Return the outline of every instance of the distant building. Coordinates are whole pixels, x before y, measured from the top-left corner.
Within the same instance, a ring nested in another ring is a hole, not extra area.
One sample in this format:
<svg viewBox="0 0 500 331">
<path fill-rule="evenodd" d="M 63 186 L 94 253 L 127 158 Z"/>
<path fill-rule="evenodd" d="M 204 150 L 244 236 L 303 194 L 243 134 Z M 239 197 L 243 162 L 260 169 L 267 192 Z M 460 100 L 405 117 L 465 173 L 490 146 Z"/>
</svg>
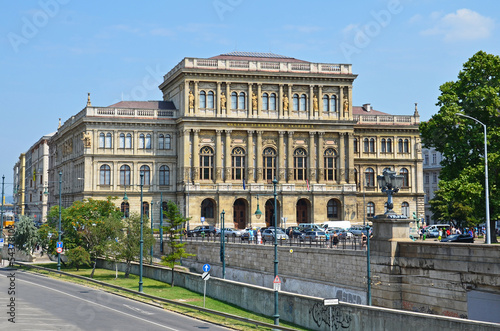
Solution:
<svg viewBox="0 0 500 331">
<path fill-rule="evenodd" d="M 104 199 L 109 196 L 116 197 L 115 203 L 125 212 L 142 212 L 158 220 L 161 201 L 173 200 L 190 220 L 190 226 L 201 224 L 202 216 L 206 224 L 220 226 L 220 214 L 224 209 L 226 226 L 239 228 L 273 225 L 275 212 L 280 226 L 311 222 L 320 223 L 331 220 L 346 220 L 361 224 L 367 217 L 383 213 L 386 197 L 378 188 L 376 177 L 389 168 L 404 176 L 404 185 L 394 197 L 394 210 L 411 217 L 412 212 L 423 212 L 422 158 L 419 134 L 419 116 L 416 107 L 413 116 L 393 115 L 375 110 L 369 103 L 357 108 L 352 106 L 353 82 L 356 77 L 349 64 L 314 63 L 269 53 L 234 52 L 205 59 L 185 58 L 165 75 L 160 87 L 164 101 L 124 101 L 105 107 L 92 106 L 89 95 L 86 107 L 66 121 L 51 138 L 49 144 L 49 183 L 57 183 L 62 172 L 62 205 L 66 207 L 76 200 L 87 198 Z M 53 184 L 49 185 L 50 204 L 58 203 L 58 186 Z M 274 210 L 273 181 L 276 177 L 277 211 Z M 264 213 L 260 219 L 254 214 L 258 207 Z M 143 205 L 139 205 L 142 185 Z"/>
<path fill-rule="evenodd" d="M 438 220 L 434 219 L 433 214 L 430 209 L 430 205 L 429 201 L 434 198 L 434 192 L 438 190 L 439 176 L 441 169 L 442 154 L 433 148 L 422 148 L 423 164 L 423 183 L 425 194 L 425 222 L 427 225 L 436 224 Z"/>
</svg>

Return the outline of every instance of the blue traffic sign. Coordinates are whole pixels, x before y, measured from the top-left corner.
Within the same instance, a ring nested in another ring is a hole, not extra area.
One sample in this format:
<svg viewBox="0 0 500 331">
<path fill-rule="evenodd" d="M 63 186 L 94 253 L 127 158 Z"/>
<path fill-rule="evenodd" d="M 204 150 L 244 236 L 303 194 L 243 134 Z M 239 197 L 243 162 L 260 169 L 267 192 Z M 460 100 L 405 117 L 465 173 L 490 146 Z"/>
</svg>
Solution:
<svg viewBox="0 0 500 331">
<path fill-rule="evenodd" d="M 61 241 L 62 242 L 57 242 L 56 244 L 56 248 L 63 248 L 63 242 Z"/>
<path fill-rule="evenodd" d="M 205 272 L 209 272 L 211 268 L 212 267 L 208 264 L 204 264 L 203 267 L 203 271 Z"/>
</svg>

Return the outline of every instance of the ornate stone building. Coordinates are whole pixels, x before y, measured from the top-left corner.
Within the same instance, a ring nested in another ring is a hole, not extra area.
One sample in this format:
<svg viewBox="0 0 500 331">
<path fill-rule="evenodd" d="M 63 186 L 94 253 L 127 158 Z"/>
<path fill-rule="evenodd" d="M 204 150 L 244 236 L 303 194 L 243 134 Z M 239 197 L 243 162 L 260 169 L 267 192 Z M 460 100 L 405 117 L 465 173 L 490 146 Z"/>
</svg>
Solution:
<svg viewBox="0 0 500 331">
<path fill-rule="evenodd" d="M 383 212 L 386 198 L 377 187 L 376 176 L 388 167 L 405 176 L 405 185 L 394 198 L 395 209 L 409 215 L 420 207 L 423 212 L 422 160 L 418 128 L 419 118 L 417 110 L 413 116 L 391 115 L 374 110 L 367 104 L 362 107 L 352 107 L 353 80 L 358 76 L 352 73 L 351 65 L 312 63 L 274 54 L 233 52 L 206 59 L 185 58 L 166 75 L 160 87 L 164 101 L 152 102 L 121 102 L 108 107 L 92 107 L 89 100 L 86 108 L 66 122 L 52 138 L 50 176 L 55 181 L 60 170 L 63 174 L 63 201 L 66 206 L 77 198 L 117 196 L 119 206 L 126 190 L 131 211 L 140 211 L 140 173 L 144 174 L 143 196 L 145 212 L 149 213 L 149 202 L 170 199 L 178 203 L 185 215 L 191 217 L 190 226 L 201 224 L 202 219 L 209 224 L 220 226 L 220 213 L 225 210 L 225 225 L 240 228 L 271 225 L 276 211 L 280 227 L 305 222 L 323 223 L 328 220 L 349 220 L 354 223 L 362 223 L 366 217 Z M 260 219 L 254 215 L 258 208 L 264 213 Z M 277 211 L 274 210 L 274 189 L 277 196 Z M 156 207 L 152 215 L 156 220 L 160 210 Z"/>
</svg>

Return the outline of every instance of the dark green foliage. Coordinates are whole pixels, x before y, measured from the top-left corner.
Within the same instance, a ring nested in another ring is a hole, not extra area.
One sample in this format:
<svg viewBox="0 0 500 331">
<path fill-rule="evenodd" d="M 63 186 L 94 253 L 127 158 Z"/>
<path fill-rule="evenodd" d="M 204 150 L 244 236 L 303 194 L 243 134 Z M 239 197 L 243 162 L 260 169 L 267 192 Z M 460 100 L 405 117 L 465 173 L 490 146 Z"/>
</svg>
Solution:
<svg viewBox="0 0 500 331">
<path fill-rule="evenodd" d="M 67 251 L 65 254 L 67 256 L 69 265 L 76 268 L 78 272 L 80 266 L 86 266 L 90 265 L 90 254 L 84 249 L 80 246 L 78 246 Z"/>
</svg>

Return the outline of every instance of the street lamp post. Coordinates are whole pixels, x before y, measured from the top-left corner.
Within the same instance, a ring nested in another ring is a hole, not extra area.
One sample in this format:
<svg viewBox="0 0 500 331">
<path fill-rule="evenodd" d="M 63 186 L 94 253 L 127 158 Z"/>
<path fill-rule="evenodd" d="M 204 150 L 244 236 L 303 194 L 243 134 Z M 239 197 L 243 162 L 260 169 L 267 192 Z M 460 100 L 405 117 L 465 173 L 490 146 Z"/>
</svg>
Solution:
<svg viewBox="0 0 500 331">
<path fill-rule="evenodd" d="M 370 260 L 370 227 L 367 225 L 365 228 L 367 232 L 367 305 L 371 306 L 372 302 L 371 299 L 371 279 Z"/>
<path fill-rule="evenodd" d="M 2 200 L 1 204 L 0 217 L 0 238 L 3 238 L 3 226 L 4 202 L 3 204 L 4 196 L 4 181 L 5 177 L 3 174 L 2 179 L 2 194 L 1 198 Z M 4 248 L 0 249 L 0 262 L 3 266 L 3 249 Z"/>
<path fill-rule="evenodd" d="M 484 149 L 485 155 L 484 153 L 485 163 L 485 193 L 486 215 L 486 223 L 487 237 L 486 244 L 491 244 L 491 237 L 490 222 L 489 199 L 489 194 L 488 171 L 488 165 L 487 142 L 487 127 L 485 124 L 473 117 L 459 113 L 456 113 L 456 115 L 464 117 L 471 119 L 475 121 L 483 126 L 484 134 Z"/>
<path fill-rule="evenodd" d="M 387 169 L 383 171 L 383 175 L 377 176 L 379 187 L 382 192 L 386 193 L 388 197 L 387 204 L 387 211 L 384 213 L 387 215 L 394 215 L 395 213 L 393 210 L 393 201 L 392 194 L 397 193 L 402 186 L 403 182 L 403 175 L 396 175 L 396 172 Z"/>
<path fill-rule="evenodd" d="M 150 213 L 151 217 L 150 216 L 151 228 L 151 233 L 154 238 L 153 221 L 153 210 L 154 202 L 152 199 L 151 204 L 151 209 Z M 151 266 L 153 262 L 154 247 L 154 244 L 151 245 L 150 254 L 151 254 L 150 261 Z"/>
<path fill-rule="evenodd" d="M 277 223 L 277 197 L 276 186 L 278 182 L 276 178 L 272 180 L 274 191 L 274 232 L 275 230 L 274 239 L 274 280 L 278 275 L 278 266 L 279 260 L 278 262 L 277 236 L 278 232 Z M 274 298 L 274 304 L 275 312 L 273 316 L 274 318 L 274 325 L 279 325 L 279 321 L 278 300 L 278 291 L 276 288 Z"/>
<path fill-rule="evenodd" d="M 224 231 L 225 223 L 225 211 L 223 210 L 221 214 L 221 226 L 222 224 L 221 233 L 221 244 L 220 259 L 222 263 L 222 278 L 225 279 L 225 229 Z"/>
<path fill-rule="evenodd" d="M 58 242 L 61 242 L 61 218 L 62 198 L 61 194 L 62 176 L 62 171 L 60 171 L 59 174 L 59 205 L 58 232 Z M 60 265 L 61 255 L 62 254 L 58 253 L 58 257 L 57 270 L 60 271 Z"/>
<path fill-rule="evenodd" d="M 163 253 L 163 225 L 162 227 L 163 221 L 163 204 L 162 193 L 161 191 L 160 200 L 160 232 L 159 230 L 160 236 L 160 252 Z"/>
<path fill-rule="evenodd" d="M 139 284 L 139 292 L 143 292 L 143 278 L 142 280 L 143 272 L 143 243 L 144 245 L 143 236 L 143 216 L 144 212 L 143 207 L 143 179 L 144 175 L 142 171 L 140 174 L 140 186 L 141 190 L 140 205 L 140 254 L 140 264 L 139 277 L 140 275 Z"/>
</svg>

